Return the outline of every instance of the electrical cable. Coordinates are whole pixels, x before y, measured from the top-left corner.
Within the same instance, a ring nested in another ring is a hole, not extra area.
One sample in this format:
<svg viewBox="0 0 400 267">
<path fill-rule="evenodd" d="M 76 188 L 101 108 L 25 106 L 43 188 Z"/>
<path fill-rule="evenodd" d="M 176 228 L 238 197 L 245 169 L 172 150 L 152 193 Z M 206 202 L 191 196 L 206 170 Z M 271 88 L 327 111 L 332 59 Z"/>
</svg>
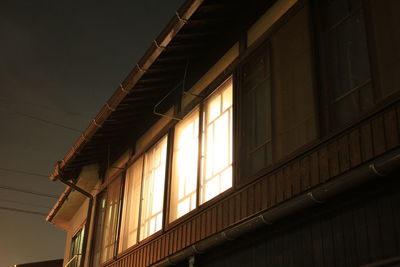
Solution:
<svg viewBox="0 0 400 267">
<path fill-rule="evenodd" d="M 26 190 L 18 188 L 7 186 L 0 185 L 0 189 L 10 190 L 13 191 L 25 193 L 40 196 L 45 197 L 58 199 L 59 198 L 55 195 L 43 193 L 34 191 Z"/>
<path fill-rule="evenodd" d="M 0 198 L 0 202 L 2 201 L 12 203 L 28 206 L 43 208 L 49 209 L 52 207 L 43 205 L 29 203 L 20 201 L 11 200 Z"/>
<path fill-rule="evenodd" d="M 0 206 L 0 210 L 6 210 L 10 211 L 26 213 L 38 215 L 45 216 L 47 216 L 47 214 L 42 212 L 33 211 L 21 209 L 18 209 L 6 207 Z"/>
<path fill-rule="evenodd" d="M 0 167 L 0 171 L 10 172 L 14 173 L 23 174 L 34 176 L 44 177 L 49 178 L 49 176 L 47 175 L 41 174 L 30 172 L 13 169 L 5 168 Z"/>
<path fill-rule="evenodd" d="M 34 116 L 24 113 L 17 111 L 13 109 L 2 107 L 0 107 L 1 109 L 5 110 L 10 111 L 19 115 L 25 117 L 35 120 L 51 125 L 59 127 L 72 131 L 81 133 L 81 131 L 77 129 L 58 123 L 47 120 Z"/>
</svg>

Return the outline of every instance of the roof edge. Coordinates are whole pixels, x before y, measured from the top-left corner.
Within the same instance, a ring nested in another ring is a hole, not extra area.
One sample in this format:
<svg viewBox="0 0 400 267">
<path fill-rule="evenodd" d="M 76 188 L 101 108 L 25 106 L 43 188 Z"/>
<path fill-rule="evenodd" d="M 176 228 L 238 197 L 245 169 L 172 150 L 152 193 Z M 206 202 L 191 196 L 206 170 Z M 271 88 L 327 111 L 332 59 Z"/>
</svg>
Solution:
<svg viewBox="0 0 400 267">
<path fill-rule="evenodd" d="M 89 125 L 60 162 L 56 166 L 49 178 L 54 181 L 61 170 L 73 160 L 85 146 L 114 111 L 121 102 L 143 75 L 146 69 L 150 67 L 169 43 L 186 23 L 204 0 L 187 0 L 181 7 L 172 18 L 164 29 L 149 47 L 142 58 L 138 62 L 132 71 L 126 77 Z"/>
</svg>

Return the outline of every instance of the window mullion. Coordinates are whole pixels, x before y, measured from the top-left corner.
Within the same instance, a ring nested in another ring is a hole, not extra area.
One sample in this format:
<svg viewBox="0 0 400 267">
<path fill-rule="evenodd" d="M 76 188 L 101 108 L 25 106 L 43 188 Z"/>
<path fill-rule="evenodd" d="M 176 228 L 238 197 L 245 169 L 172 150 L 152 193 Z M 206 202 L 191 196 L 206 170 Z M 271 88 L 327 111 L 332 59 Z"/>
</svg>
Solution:
<svg viewBox="0 0 400 267">
<path fill-rule="evenodd" d="M 199 207 L 200 201 L 200 194 L 202 193 L 200 189 L 201 185 L 201 177 L 203 171 L 204 173 L 203 167 L 204 167 L 202 163 L 202 156 L 203 150 L 202 152 L 203 142 L 203 125 L 204 117 L 203 119 L 204 114 L 203 109 L 204 111 L 204 103 L 203 101 L 200 105 L 199 110 L 199 119 L 198 136 L 199 140 L 198 141 L 198 151 L 197 176 L 196 197 L 196 208 Z"/>
<path fill-rule="evenodd" d="M 144 178 L 144 170 L 145 172 L 144 166 L 145 168 L 146 155 L 144 155 L 143 158 L 142 162 L 141 175 L 141 183 L 140 188 L 141 186 L 140 193 L 140 198 L 139 211 L 138 218 L 137 233 L 137 237 L 136 242 L 138 242 L 140 241 L 141 225 L 142 210 L 143 196 Z"/>
</svg>

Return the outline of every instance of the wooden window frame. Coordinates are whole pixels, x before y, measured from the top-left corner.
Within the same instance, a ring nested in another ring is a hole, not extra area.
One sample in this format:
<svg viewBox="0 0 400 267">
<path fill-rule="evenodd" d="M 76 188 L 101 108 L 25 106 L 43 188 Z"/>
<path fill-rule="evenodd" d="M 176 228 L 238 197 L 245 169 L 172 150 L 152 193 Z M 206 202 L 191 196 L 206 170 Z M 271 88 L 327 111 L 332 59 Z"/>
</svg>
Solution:
<svg viewBox="0 0 400 267">
<path fill-rule="evenodd" d="M 376 63 L 374 52 L 372 45 L 371 27 L 371 23 L 369 20 L 370 7 L 367 1 L 360 1 L 362 6 L 346 17 L 351 17 L 356 15 L 356 13 L 362 12 L 363 20 L 365 29 L 365 33 L 370 75 L 369 81 L 365 85 L 371 84 L 373 104 L 368 110 L 364 111 L 359 110 L 360 114 L 355 118 L 349 120 L 342 125 L 336 128 L 333 126 L 332 119 L 332 91 L 327 84 L 329 83 L 326 63 L 327 59 L 326 53 L 324 50 L 324 33 L 322 29 L 321 16 L 318 11 L 319 11 L 317 0 L 310 0 L 311 4 L 311 8 L 312 30 L 314 38 L 313 42 L 315 53 L 314 60 L 318 70 L 316 72 L 317 86 L 320 90 L 319 100 L 320 100 L 319 110 L 322 112 L 319 120 L 321 136 L 334 135 L 344 130 L 361 121 L 378 109 L 382 100 L 380 91 L 376 83 L 377 78 Z M 359 85 L 344 92 L 339 98 L 346 97 L 343 95 L 348 95 L 356 91 L 364 86 L 364 83 L 362 86 Z M 347 18 L 339 23 L 342 23 L 349 18 Z"/>
<path fill-rule="evenodd" d="M 237 164 L 236 153 L 237 142 L 236 139 L 236 119 L 237 115 L 236 106 L 236 74 L 232 71 L 227 71 L 218 76 L 205 90 L 204 97 L 201 102 L 191 106 L 191 110 L 186 114 L 189 115 L 193 110 L 198 109 L 199 115 L 199 132 L 197 173 L 196 198 L 196 207 L 182 216 L 170 221 L 170 217 L 172 174 L 172 156 L 175 138 L 171 138 L 170 161 L 169 165 L 170 170 L 168 174 L 168 200 L 166 206 L 167 210 L 164 217 L 166 222 L 165 229 L 169 229 L 180 223 L 190 217 L 229 194 L 236 188 L 236 169 L 235 165 Z M 232 138 L 231 156 L 232 158 L 232 186 L 228 189 L 222 192 L 210 199 L 202 203 L 200 202 L 201 186 L 201 163 L 203 139 L 202 136 L 204 120 L 204 107 L 208 99 L 226 82 L 231 79 L 232 93 Z M 175 132 L 176 124 L 171 128 L 172 136 L 175 137 Z"/>
</svg>

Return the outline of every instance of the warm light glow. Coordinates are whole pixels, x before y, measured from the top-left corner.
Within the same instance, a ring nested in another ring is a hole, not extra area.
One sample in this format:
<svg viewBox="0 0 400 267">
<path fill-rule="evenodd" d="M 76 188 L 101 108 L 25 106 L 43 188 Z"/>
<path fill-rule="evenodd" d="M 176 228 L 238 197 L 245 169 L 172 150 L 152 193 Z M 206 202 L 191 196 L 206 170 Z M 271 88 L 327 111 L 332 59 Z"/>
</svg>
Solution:
<svg viewBox="0 0 400 267">
<path fill-rule="evenodd" d="M 202 154 L 202 158 L 201 162 L 202 166 L 201 181 L 201 203 L 204 203 L 232 186 L 232 99 L 232 77 L 225 81 L 206 102 L 205 107 L 202 138 L 203 138 Z"/>
<path fill-rule="evenodd" d="M 170 222 L 182 216 L 192 210 L 196 207 L 196 197 L 198 161 L 199 129 L 199 110 L 196 109 L 182 121 L 175 126 L 175 136 L 173 156 L 172 183 L 171 191 Z"/>
<path fill-rule="evenodd" d="M 165 169 L 166 167 L 167 141 L 167 137 L 165 137 L 160 141 L 147 152 L 144 157 L 143 180 L 141 215 L 140 240 L 142 240 L 158 231 L 162 229 L 162 220 L 164 196 Z"/>
<path fill-rule="evenodd" d="M 116 241 L 117 229 L 116 225 L 118 220 L 119 212 L 119 205 L 120 201 L 119 199 L 120 193 L 121 179 L 117 179 L 108 187 L 106 203 L 106 212 L 104 225 L 103 232 L 102 246 L 101 259 L 101 264 L 112 258 L 114 253 L 114 246 Z"/>
<path fill-rule="evenodd" d="M 119 252 L 123 251 L 135 244 L 136 244 L 137 240 L 138 220 L 140 200 L 141 181 L 142 177 L 143 157 L 141 157 L 127 170 L 126 174 L 124 194 L 123 206 L 121 222 L 120 239 L 119 246 Z"/>
</svg>

